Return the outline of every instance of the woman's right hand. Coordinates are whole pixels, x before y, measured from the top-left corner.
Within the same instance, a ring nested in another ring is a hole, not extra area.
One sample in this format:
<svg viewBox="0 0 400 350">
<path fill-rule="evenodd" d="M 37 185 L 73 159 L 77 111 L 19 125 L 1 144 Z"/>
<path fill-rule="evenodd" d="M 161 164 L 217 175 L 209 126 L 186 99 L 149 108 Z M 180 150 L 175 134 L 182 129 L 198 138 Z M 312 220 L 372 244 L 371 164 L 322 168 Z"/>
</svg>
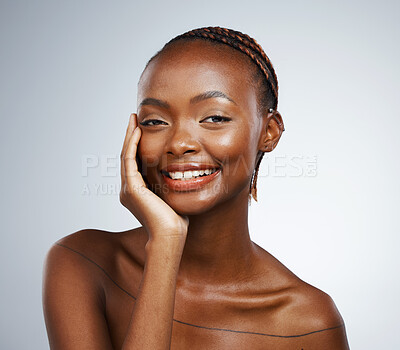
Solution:
<svg viewBox="0 0 400 350">
<path fill-rule="evenodd" d="M 150 241 L 160 238 L 177 240 L 184 244 L 186 238 L 189 221 L 187 217 L 178 214 L 164 201 L 158 196 L 147 188 L 146 184 L 141 174 L 138 169 L 136 158 L 137 150 L 142 130 L 138 127 L 137 116 L 134 112 L 130 118 L 121 154 L 121 181 L 120 202 L 124 206 L 135 216 L 148 232 Z"/>
</svg>

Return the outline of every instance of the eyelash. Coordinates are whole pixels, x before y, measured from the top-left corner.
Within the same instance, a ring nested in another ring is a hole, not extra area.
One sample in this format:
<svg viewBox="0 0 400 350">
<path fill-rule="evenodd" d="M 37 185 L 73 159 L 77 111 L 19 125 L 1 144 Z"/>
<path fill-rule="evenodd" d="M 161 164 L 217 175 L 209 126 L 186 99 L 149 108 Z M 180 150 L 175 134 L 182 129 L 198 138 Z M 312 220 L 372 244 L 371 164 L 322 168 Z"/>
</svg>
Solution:
<svg viewBox="0 0 400 350">
<path fill-rule="evenodd" d="M 154 126 L 156 125 L 151 125 L 148 123 L 153 122 L 163 122 L 163 121 L 155 119 L 148 119 L 150 120 L 146 120 L 139 123 L 140 125 L 145 126 Z M 156 124 L 159 125 L 161 124 Z"/>
<path fill-rule="evenodd" d="M 204 119 L 203 121 L 210 118 L 219 118 L 223 120 L 225 122 L 231 121 L 231 118 L 226 117 L 218 115 L 213 115 L 215 116 L 210 116 Z M 221 123 L 221 121 L 220 121 L 216 123 Z"/>
<path fill-rule="evenodd" d="M 223 122 L 227 122 L 231 121 L 231 118 L 226 117 L 218 115 L 214 115 L 206 118 L 201 122 L 210 118 L 218 118 L 223 119 L 217 122 L 211 123 L 214 124 L 219 124 Z M 151 125 L 150 122 L 158 122 L 165 123 L 165 122 L 160 120 L 154 119 L 151 119 L 140 122 L 139 124 L 143 126 L 152 126 L 161 125 L 163 124 L 159 124 Z"/>
</svg>

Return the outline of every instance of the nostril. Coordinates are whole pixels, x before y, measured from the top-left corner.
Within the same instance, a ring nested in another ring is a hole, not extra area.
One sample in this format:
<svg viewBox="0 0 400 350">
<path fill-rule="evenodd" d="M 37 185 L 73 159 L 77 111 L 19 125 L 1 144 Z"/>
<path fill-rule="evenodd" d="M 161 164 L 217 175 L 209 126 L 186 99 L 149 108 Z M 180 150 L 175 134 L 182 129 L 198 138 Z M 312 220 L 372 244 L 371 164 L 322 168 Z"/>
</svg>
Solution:
<svg viewBox="0 0 400 350">
<path fill-rule="evenodd" d="M 187 150 L 183 152 L 183 154 L 192 153 L 192 152 L 196 152 L 196 150 L 190 149 L 191 150 Z M 167 151 L 167 154 L 174 155 L 174 152 L 172 151 Z"/>
<path fill-rule="evenodd" d="M 167 153 L 173 155 L 177 156 L 181 156 L 184 154 L 194 152 L 198 152 L 200 148 L 200 144 L 199 143 L 193 136 L 194 135 L 191 135 L 184 138 L 175 136 L 175 137 L 169 139 L 166 148 Z"/>
</svg>

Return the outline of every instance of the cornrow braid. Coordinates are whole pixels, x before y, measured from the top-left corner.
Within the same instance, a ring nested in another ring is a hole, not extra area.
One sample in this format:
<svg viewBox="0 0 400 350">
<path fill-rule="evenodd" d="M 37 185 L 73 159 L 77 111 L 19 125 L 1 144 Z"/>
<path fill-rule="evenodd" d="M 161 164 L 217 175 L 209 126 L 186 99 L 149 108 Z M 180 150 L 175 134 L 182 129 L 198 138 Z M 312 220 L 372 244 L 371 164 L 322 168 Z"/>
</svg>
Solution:
<svg viewBox="0 0 400 350">
<path fill-rule="evenodd" d="M 167 42 L 162 49 L 157 52 L 148 62 L 145 67 L 155 58 L 174 42 L 181 40 L 187 40 L 189 41 L 199 39 L 225 44 L 247 55 L 255 64 L 258 68 L 256 77 L 261 81 L 262 88 L 260 90 L 261 97 L 259 103 L 259 111 L 263 111 L 268 110 L 272 113 L 277 110 L 278 102 L 278 81 L 275 71 L 269 58 L 259 44 L 252 38 L 246 34 L 236 30 L 220 27 L 201 27 L 203 28 L 194 29 L 179 35 Z M 259 167 L 264 154 L 263 151 L 257 158 L 255 169 L 252 176 L 249 192 L 249 200 L 252 196 L 257 202 L 257 182 Z M 279 125 L 280 123 L 273 114 Z"/>
</svg>

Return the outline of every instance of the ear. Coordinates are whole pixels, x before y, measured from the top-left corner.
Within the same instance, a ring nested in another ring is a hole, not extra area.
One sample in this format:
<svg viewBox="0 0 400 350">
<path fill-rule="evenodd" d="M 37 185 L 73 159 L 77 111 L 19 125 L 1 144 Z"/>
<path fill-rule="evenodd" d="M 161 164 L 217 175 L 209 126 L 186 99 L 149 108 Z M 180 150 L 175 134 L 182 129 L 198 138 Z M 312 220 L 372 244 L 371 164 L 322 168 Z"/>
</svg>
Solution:
<svg viewBox="0 0 400 350">
<path fill-rule="evenodd" d="M 273 110 L 269 110 L 263 117 L 262 127 L 262 131 L 259 140 L 259 151 L 264 152 L 271 152 L 276 146 L 284 130 L 284 126 L 281 114 L 277 111 Z"/>
</svg>

